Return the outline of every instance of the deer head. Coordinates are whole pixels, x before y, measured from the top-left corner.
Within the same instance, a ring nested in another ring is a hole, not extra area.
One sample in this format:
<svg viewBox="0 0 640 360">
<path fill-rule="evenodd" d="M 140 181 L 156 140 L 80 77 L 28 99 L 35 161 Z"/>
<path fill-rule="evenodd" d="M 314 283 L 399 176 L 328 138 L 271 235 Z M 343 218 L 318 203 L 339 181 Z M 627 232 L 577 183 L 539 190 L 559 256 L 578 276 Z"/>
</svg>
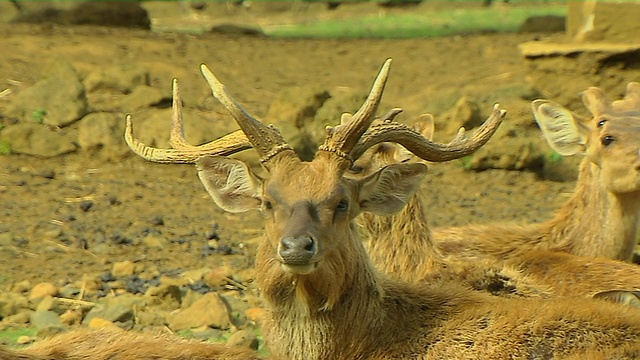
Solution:
<svg viewBox="0 0 640 360">
<path fill-rule="evenodd" d="M 580 153 L 585 155 L 589 161 L 600 169 L 603 184 L 608 191 L 615 193 L 626 193 L 640 190 L 640 83 L 632 82 L 627 85 L 626 97 L 622 100 L 610 101 L 599 88 L 591 87 L 582 93 L 582 101 L 591 114 L 592 118 L 584 118 L 555 103 L 545 100 L 536 100 L 531 104 L 535 118 L 552 148 L 560 154 L 566 156 Z"/>
<path fill-rule="evenodd" d="M 131 130 L 131 118 L 127 118 L 125 137 L 132 150 L 146 159 L 161 162 L 190 162 L 196 164 L 199 178 L 218 206 L 229 212 L 240 212 L 255 209 L 263 211 L 265 224 L 265 241 L 261 243 L 257 261 L 258 274 L 284 284 L 298 283 L 309 292 L 322 293 L 324 299 L 319 306 L 329 309 L 338 295 L 330 293 L 354 273 L 351 267 L 364 252 L 360 241 L 353 241 L 351 222 L 360 212 L 390 214 L 401 209 L 417 189 L 427 167 L 422 163 L 393 164 L 360 179 L 346 178 L 344 173 L 367 148 L 386 141 L 396 142 L 428 161 L 444 161 L 464 156 L 474 151 L 488 141 L 503 119 L 505 112 L 496 108 L 483 127 L 468 140 L 461 134 L 449 144 L 435 143 L 406 126 L 387 120 L 370 127 L 379 104 L 388 75 L 391 60 L 387 60 L 382 67 L 365 102 L 355 114 L 345 114 L 341 125 L 327 128 L 327 137 L 311 162 L 302 162 L 275 127 L 265 125 L 250 115 L 230 96 L 225 88 L 204 64 L 200 68 L 214 95 L 229 111 L 240 127 L 242 133 L 236 132 L 210 143 L 197 147 L 187 144 L 182 134 L 180 103 L 177 84 L 174 80 L 174 116 L 171 145 L 175 148 L 170 150 L 153 149 L 136 141 Z M 267 175 L 260 178 L 242 161 L 226 158 L 230 154 L 247 148 L 249 144 L 257 151 Z"/>
</svg>

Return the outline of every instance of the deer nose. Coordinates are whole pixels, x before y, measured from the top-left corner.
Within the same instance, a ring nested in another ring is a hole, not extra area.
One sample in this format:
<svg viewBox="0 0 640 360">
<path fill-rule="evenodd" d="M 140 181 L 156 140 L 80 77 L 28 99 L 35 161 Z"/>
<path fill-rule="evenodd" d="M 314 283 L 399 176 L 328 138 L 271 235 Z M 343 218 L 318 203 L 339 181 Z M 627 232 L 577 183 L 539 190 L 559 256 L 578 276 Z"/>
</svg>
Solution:
<svg viewBox="0 0 640 360">
<path fill-rule="evenodd" d="M 307 265 L 317 252 L 317 248 L 316 243 L 311 236 L 300 236 L 298 237 L 285 237 L 281 239 L 278 252 L 284 264 L 291 265 Z"/>
</svg>

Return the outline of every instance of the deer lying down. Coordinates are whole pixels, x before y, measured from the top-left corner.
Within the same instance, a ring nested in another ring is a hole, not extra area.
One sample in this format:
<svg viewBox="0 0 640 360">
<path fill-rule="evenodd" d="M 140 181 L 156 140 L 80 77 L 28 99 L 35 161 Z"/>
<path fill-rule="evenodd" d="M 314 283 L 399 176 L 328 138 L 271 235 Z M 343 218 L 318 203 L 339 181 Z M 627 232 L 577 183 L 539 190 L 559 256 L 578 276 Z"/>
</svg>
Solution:
<svg viewBox="0 0 640 360">
<path fill-rule="evenodd" d="M 423 188 L 419 188 L 416 194 L 407 200 L 407 205 L 397 213 L 389 216 L 383 216 L 372 213 L 364 213 L 357 217 L 355 221 L 361 231 L 364 243 L 373 263 L 380 271 L 409 282 L 426 281 L 430 282 L 439 281 L 449 282 L 455 281 L 470 289 L 487 292 L 500 296 L 528 297 L 533 296 L 548 297 L 553 295 L 551 289 L 541 283 L 529 278 L 520 269 L 510 267 L 493 260 L 480 259 L 476 261 L 458 261 L 452 258 L 446 259 L 438 249 L 431 234 L 431 227 L 428 220 L 428 209 L 424 200 L 428 196 Z M 391 143 L 382 143 L 369 148 L 346 172 L 346 176 L 356 178 L 364 178 L 387 166 L 397 163 L 423 161 L 401 146 Z M 432 115 L 424 114 L 413 125 L 427 139 L 432 139 L 434 128 L 434 121 Z M 383 122 L 390 122 L 401 110 L 396 109 L 383 117 Z M 460 140 L 465 138 L 458 136 Z"/>
<path fill-rule="evenodd" d="M 389 123 L 368 129 L 380 100 L 390 64 L 386 61 L 365 103 L 346 124 L 327 130 L 327 138 L 310 163 L 301 161 L 275 128 L 263 124 L 251 116 L 229 95 L 224 87 L 204 65 L 202 71 L 216 97 L 226 106 L 260 157 L 268 176 L 261 179 L 241 161 L 224 157 L 208 143 L 199 148 L 184 143 L 179 125 L 172 131 L 177 149 L 164 151 L 149 148 L 134 140 L 129 120 L 125 136 L 132 149 L 148 159 L 166 162 L 180 158 L 195 158 L 199 177 L 217 205 L 231 213 L 259 209 L 264 213 L 265 235 L 258 249 L 256 260 L 256 277 L 268 315 L 266 330 L 269 346 L 276 359 L 400 359 L 487 358 L 496 359 L 527 358 L 548 359 L 581 354 L 599 349 L 640 345 L 640 311 L 582 298 L 579 304 L 571 300 L 505 299 L 467 290 L 456 284 L 442 285 L 408 283 L 379 274 L 370 261 L 353 223 L 360 212 L 391 214 L 403 208 L 419 186 L 427 168 L 422 164 L 393 164 L 362 179 L 345 178 L 345 172 L 367 148 L 384 141 L 398 142 L 421 157 L 448 156 L 440 144 L 435 144 L 400 124 Z M 470 151 L 468 146 L 457 143 L 452 146 L 454 152 Z M 245 147 L 241 139 L 236 138 L 238 147 Z M 233 145 L 225 142 L 224 153 Z M 192 153 L 201 149 L 199 158 Z"/>
<path fill-rule="evenodd" d="M 128 331 L 98 330 L 75 330 L 38 343 L 24 350 L 11 350 L 0 347 L 0 360 L 7 360 L 150 360 L 164 359 L 181 360 L 246 360 L 259 359 L 255 353 L 247 349 L 231 348 L 218 344 L 207 343 L 200 341 L 182 339 L 174 336 L 142 334 Z"/>
<path fill-rule="evenodd" d="M 489 257 L 501 260 L 518 257 L 533 250 L 545 250 L 565 252 L 577 255 L 602 257 L 627 261 L 631 260 L 638 233 L 638 222 L 640 218 L 640 83 L 630 82 L 624 99 L 611 102 L 599 88 L 589 88 L 582 95 L 583 102 L 592 115 L 591 119 L 582 118 L 557 104 L 544 100 L 535 100 L 532 105 L 535 117 L 550 145 L 561 155 L 584 154 L 576 187 L 573 195 L 550 221 L 539 224 L 512 225 L 508 224 L 477 225 L 434 229 L 433 234 L 441 251 L 456 258 L 472 258 Z"/>
<path fill-rule="evenodd" d="M 587 257 L 543 250 L 533 250 L 521 256 L 503 261 L 492 259 L 481 259 L 470 261 L 452 256 L 445 257 L 437 247 L 428 218 L 428 210 L 425 201 L 427 194 L 420 188 L 400 212 L 387 217 L 365 212 L 355 219 L 363 236 L 365 246 L 373 262 L 379 270 L 407 281 L 431 281 L 438 279 L 449 281 L 461 281 L 466 286 L 476 290 L 488 291 L 496 295 L 535 296 L 549 297 L 566 296 L 596 297 L 621 302 L 633 301 L 634 305 L 638 306 L 635 293 L 640 292 L 640 266 L 611 259 Z M 392 164 L 422 161 L 395 144 L 385 143 L 373 147 L 359 159 L 349 171 L 351 177 L 365 177 L 378 170 Z M 428 125 L 421 130 L 424 136 L 429 137 L 431 133 Z"/>
</svg>

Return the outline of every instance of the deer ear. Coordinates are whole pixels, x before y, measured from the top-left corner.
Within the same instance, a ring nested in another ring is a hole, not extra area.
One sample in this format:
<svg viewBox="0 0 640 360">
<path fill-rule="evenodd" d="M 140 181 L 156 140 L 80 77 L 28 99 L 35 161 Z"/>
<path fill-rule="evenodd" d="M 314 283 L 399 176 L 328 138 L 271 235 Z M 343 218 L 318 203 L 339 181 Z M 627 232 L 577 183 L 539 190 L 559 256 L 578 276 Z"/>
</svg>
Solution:
<svg viewBox="0 0 640 360">
<path fill-rule="evenodd" d="M 573 114 L 567 109 L 555 103 L 544 100 L 536 100 L 532 102 L 532 109 L 535 119 L 551 147 L 561 155 L 566 156 L 584 152 L 587 139 L 590 130 L 585 119 L 579 117 Z"/>
<path fill-rule="evenodd" d="M 205 188 L 218 206 L 226 211 L 236 213 L 260 208 L 261 204 L 261 179 L 254 174 L 242 161 L 222 157 L 210 156 L 205 156 L 198 159 L 196 163 L 199 177 Z"/>
<path fill-rule="evenodd" d="M 359 203 L 361 211 L 370 212 L 381 215 L 390 215 L 401 210 L 418 189 L 427 170 L 427 165 L 420 163 L 399 163 L 387 166 L 375 173 L 367 177 L 360 180 L 359 195 Z"/>
</svg>

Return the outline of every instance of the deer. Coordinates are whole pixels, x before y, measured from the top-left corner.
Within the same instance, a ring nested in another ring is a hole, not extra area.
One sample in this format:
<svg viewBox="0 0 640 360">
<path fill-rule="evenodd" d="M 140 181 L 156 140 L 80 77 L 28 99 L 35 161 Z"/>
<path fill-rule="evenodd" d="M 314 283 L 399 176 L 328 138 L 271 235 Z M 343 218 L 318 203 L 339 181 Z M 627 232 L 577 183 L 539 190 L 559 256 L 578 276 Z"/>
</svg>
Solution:
<svg viewBox="0 0 640 360">
<path fill-rule="evenodd" d="M 253 350 L 194 340 L 188 340 L 169 335 L 138 333 L 130 331 L 106 329 L 79 329 L 64 333 L 39 342 L 25 349 L 15 350 L 0 346 L 0 359 L 5 360 L 153 360 L 159 359 L 184 360 L 259 360 L 260 358 Z"/>
<path fill-rule="evenodd" d="M 476 257 L 470 266 L 467 255 L 446 254 L 438 247 L 442 230 L 431 227 L 428 220 L 425 189 L 421 189 L 408 202 L 407 206 L 400 212 L 389 217 L 364 212 L 356 219 L 362 230 L 368 252 L 379 269 L 394 276 L 410 281 L 420 281 L 435 276 L 441 277 L 445 274 L 452 278 L 464 281 L 477 290 L 484 286 L 494 292 L 505 289 L 513 291 L 513 287 L 497 287 L 501 279 L 513 282 L 519 280 L 544 291 L 546 297 L 566 296 L 582 296 L 606 299 L 638 306 L 637 296 L 640 289 L 640 267 L 618 260 L 601 257 L 575 255 L 570 252 L 532 249 L 514 249 L 512 244 L 503 245 L 505 251 L 517 251 L 518 255 L 501 259 L 505 254 L 489 254 L 485 257 Z M 363 177 L 393 163 L 423 161 L 396 144 L 384 143 L 371 148 L 357 161 L 351 170 L 352 176 Z M 434 120 L 432 115 L 424 115 L 414 121 L 422 135 L 429 138 L 433 135 Z M 561 134 L 563 127 L 547 125 L 555 132 L 545 132 L 549 141 L 561 141 L 567 134 Z M 633 122 L 618 125 L 617 134 L 633 133 Z M 628 87 L 627 99 L 635 97 L 638 90 L 637 83 L 631 83 Z M 628 137 L 617 138 L 622 146 L 630 145 L 631 150 L 636 143 Z M 541 109 L 542 100 L 533 101 L 533 110 Z M 629 155 L 626 168 L 633 166 L 634 157 Z M 592 222 L 583 222 L 584 226 L 593 228 L 599 225 Z M 560 119 L 560 116 L 549 113 L 546 118 Z M 592 242 L 603 242 L 608 239 L 593 238 Z M 586 230 L 573 228 L 574 233 L 582 233 Z M 631 106 L 628 101 L 626 105 L 615 102 L 616 106 Z M 496 234 L 495 244 L 503 240 Z M 457 228 L 462 235 L 465 227 Z M 570 114 L 569 110 L 563 110 L 561 114 Z M 592 89 L 590 93 L 601 94 Z M 473 242 L 469 247 L 475 249 Z"/>
<path fill-rule="evenodd" d="M 380 101 L 391 63 L 389 58 L 383 65 L 362 107 L 344 124 L 327 128 L 327 136 L 311 161 L 302 161 L 284 139 L 277 128 L 264 124 L 246 111 L 231 95 L 206 65 L 201 65 L 201 70 L 215 97 L 227 108 L 247 139 L 235 132 L 230 135 L 239 143 L 230 143 L 227 137 L 217 140 L 221 148 L 215 149 L 211 142 L 197 147 L 186 143 L 175 115 L 171 132 L 173 149 L 155 149 L 140 143 L 133 135 L 131 117 L 127 117 L 125 139 L 132 150 L 145 159 L 162 163 L 195 163 L 199 178 L 217 206 L 231 213 L 260 210 L 264 218 L 264 237 L 257 247 L 255 276 L 267 314 L 266 337 L 273 356 L 280 359 L 334 359 L 549 358 L 588 354 L 605 349 L 634 349 L 640 345 L 640 312 L 591 299 L 579 299 L 561 298 L 548 301 L 541 299 L 508 299 L 472 291 L 454 283 L 413 283 L 387 276 L 373 266 L 353 221 L 362 212 L 389 215 L 402 209 L 418 188 L 428 168 L 422 163 L 393 163 L 360 180 L 345 176 L 345 172 L 366 149 L 386 141 L 398 143 L 421 158 L 444 161 L 476 149 L 481 144 L 476 137 L 457 139 L 447 144 L 434 143 L 408 127 L 394 122 L 371 125 Z M 229 157 L 232 149 L 246 148 L 246 139 L 258 154 L 266 175 L 259 176 L 244 162 Z M 488 124 L 491 134 L 506 112 L 495 108 Z"/>
<path fill-rule="evenodd" d="M 581 256 L 600 257 L 625 261 L 631 261 L 638 233 L 638 223 L 640 216 L 640 82 L 631 82 L 627 85 L 625 99 L 615 101 L 609 100 L 601 89 L 592 87 L 582 93 L 582 101 L 593 117 L 589 118 L 582 117 L 556 103 L 541 99 L 532 102 L 532 111 L 550 146 L 559 154 L 565 156 L 583 154 L 576 186 L 572 195 L 550 220 L 536 224 L 486 224 L 432 229 L 439 248 L 443 254 L 461 258 L 489 257 L 499 259 L 516 258 L 534 250 L 543 250 L 568 253 Z"/>
<path fill-rule="evenodd" d="M 497 296 L 536 297 L 550 297 L 555 294 L 545 282 L 535 281 L 516 267 L 511 267 L 489 259 L 481 259 L 471 262 L 447 258 L 440 252 L 431 233 L 431 226 L 428 219 L 427 191 L 421 186 L 412 197 L 408 199 L 406 206 L 397 213 L 387 216 L 383 216 L 371 213 L 361 213 L 355 221 L 361 232 L 363 241 L 372 261 L 380 271 L 408 281 L 456 281 L 473 290 L 484 291 Z M 346 176 L 360 178 L 368 176 L 378 170 L 394 163 L 409 162 L 426 162 L 397 144 L 384 142 L 371 147 L 345 172 Z M 434 117 L 430 114 L 423 114 L 413 121 L 414 130 L 427 139 L 432 140 L 434 132 Z M 390 122 L 404 110 L 396 107 L 383 116 L 379 121 Z M 460 139 L 465 135 L 462 127 L 455 138 Z M 346 114 L 342 116 L 348 118 L 351 114 Z"/>
<path fill-rule="evenodd" d="M 502 298 L 470 290 L 454 282 L 413 283 L 385 275 L 373 266 L 353 221 L 362 211 L 389 215 L 402 209 L 419 186 L 426 173 L 426 165 L 419 163 L 391 164 L 362 179 L 345 176 L 346 171 L 367 148 L 388 141 L 400 144 L 419 157 L 444 161 L 481 146 L 476 136 L 443 144 L 432 142 L 406 126 L 393 122 L 371 125 L 385 85 L 391 62 L 390 58 L 383 65 L 364 104 L 346 123 L 327 129 L 327 137 L 311 161 L 300 160 L 275 127 L 266 125 L 251 115 L 236 102 L 207 66 L 201 64 L 201 70 L 215 97 L 225 106 L 241 129 L 205 145 L 193 146 L 184 140 L 178 106 L 174 107 L 171 149 L 155 149 L 140 143 L 133 135 L 131 116 L 126 116 L 125 139 L 130 148 L 143 158 L 162 163 L 195 163 L 198 176 L 215 203 L 225 211 L 236 212 L 259 210 L 264 214 L 264 237 L 258 245 L 255 264 L 257 282 L 267 314 L 264 330 L 273 359 L 458 359 L 481 358 L 501 359 L 524 358 L 546 359 L 597 355 L 603 352 L 631 358 L 640 354 L 640 312 L 591 299 L 560 298 L 550 301 L 534 298 Z M 244 162 L 228 157 L 237 150 L 250 146 L 258 153 L 265 175 L 259 176 Z M 487 140 L 505 115 L 504 111 L 495 108 L 481 138 Z"/>
</svg>

